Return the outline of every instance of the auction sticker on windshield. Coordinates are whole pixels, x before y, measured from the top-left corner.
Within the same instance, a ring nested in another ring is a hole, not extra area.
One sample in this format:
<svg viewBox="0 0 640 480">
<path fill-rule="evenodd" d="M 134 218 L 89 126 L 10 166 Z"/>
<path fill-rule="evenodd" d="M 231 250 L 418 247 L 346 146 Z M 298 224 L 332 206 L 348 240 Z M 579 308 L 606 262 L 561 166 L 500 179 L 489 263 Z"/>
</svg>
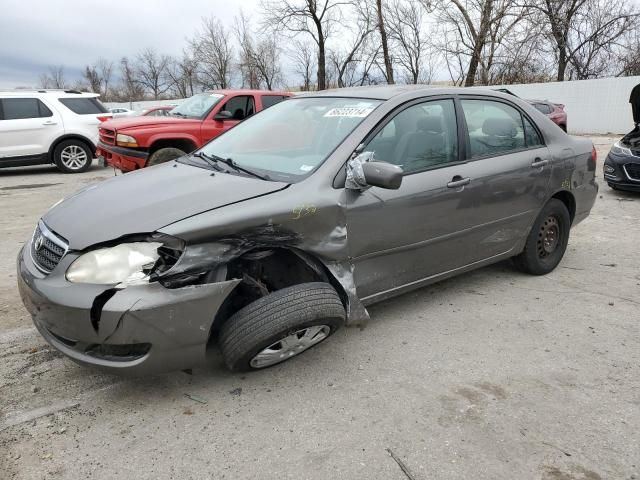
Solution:
<svg viewBox="0 0 640 480">
<path fill-rule="evenodd" d="M 354 118 L 365 117 L 369 115 L 374 109 L 373 107 L 340 107 L 338 108 L 334 108 L 328 111 L 324 115 L 324 117 L 350 117 Z"/>
</svg>

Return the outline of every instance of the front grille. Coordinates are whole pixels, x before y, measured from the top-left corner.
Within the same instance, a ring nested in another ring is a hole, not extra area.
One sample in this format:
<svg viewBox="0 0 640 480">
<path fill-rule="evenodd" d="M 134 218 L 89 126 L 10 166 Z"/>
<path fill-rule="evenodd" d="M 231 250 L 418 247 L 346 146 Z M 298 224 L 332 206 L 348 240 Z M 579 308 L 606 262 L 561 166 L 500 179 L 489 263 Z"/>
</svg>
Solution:
<svg viewBox="0 0 640 480">
<path fill-rule="evenodd" d="M 35 264 L 40 270 L 46 273 L 50 273 L 55 268 L 66 253 L 68 249 L 68 245 L 66 241 L 48 229 L 44 223 L 40 221 L 34 233 L 31 244 L 31 254 Z"/>
<path fill-rule="evenodd" d="M 624 169 L 626 174 L 630 180 L 635 181 L 640 181 L 640 163 L 628 163 L 624 165 Z"/>
<path fill-rule="evenodd" d="M 100 141 L 105 144 L 110 145 L 115 145 L 116 141 L 116 134 L 114 130 L 101 127 L 99 127 L 99 131 Z"/>
</svg>

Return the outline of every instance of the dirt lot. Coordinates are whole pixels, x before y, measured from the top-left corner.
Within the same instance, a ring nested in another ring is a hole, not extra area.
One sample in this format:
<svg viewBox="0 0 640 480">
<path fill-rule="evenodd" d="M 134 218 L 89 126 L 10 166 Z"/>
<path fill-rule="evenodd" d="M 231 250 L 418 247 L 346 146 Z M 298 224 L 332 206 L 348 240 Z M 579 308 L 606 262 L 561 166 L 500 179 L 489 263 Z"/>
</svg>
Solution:
<svg viewBox="0 0 640 480">
<path fill-rule="evenodd" d="M 185 372 L 134 380 L 104 375 L 78 366 L 56 353 L 37 335 L 19 299 L 15 281 L 15 257 L 41 214 L 61 197 L 114 173 L 95 167 L 84 175 L 63 175 L 50 168 L 0 170 L 0 479 L 84 478 L 195 479 L 293 478 L 298 479 L 407 479 L 388 449 L 405 465 L 414 479 L 516 479 L 583 480 L 640 478 L 640 195 L 617 193 L 603 185 L 591 217 L 574 229 L 562 266 L 546 277 L 529 277 L 515 272 L 506 262 L 411 293 L 371 308 L 372 321 L 365 330 L 343 329 L 334 338 L 293 361 L 268 370 L 241 376 L 228 373 L 218 362 L 189 376 Z M 596 137 L 601 162 L 613 138 Z"/>
</svg>

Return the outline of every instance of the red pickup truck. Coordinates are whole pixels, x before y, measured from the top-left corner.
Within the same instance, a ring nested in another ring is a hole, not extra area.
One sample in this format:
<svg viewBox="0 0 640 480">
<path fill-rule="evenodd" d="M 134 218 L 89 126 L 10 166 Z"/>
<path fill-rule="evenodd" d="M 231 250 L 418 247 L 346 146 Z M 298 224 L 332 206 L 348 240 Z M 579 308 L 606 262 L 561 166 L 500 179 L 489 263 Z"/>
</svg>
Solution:
<svg viewBox="0 0 640 480">
<path fill-rule="evenodd" d="M 112 166 L 126 172 L 165 162 L 182 156 L 195 150 L 251 115 L 277 103 L 292 95 L 288 92 L 282 92 L 251 90 L 215 90 L 192 96 L 173 109 L 169 117 L 135 117 L 116 119 L 102 123 L 99 128 L 99 141 L 96 152 L 100 164 Z"/>
</svg>

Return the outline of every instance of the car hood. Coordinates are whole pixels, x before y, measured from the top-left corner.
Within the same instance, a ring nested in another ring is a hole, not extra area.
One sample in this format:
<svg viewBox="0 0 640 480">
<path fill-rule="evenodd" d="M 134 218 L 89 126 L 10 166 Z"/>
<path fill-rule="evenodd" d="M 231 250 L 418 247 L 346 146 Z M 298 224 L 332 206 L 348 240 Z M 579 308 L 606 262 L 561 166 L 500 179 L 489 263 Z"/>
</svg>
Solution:
<svg viewBox="0 0 640 480">
<path fill-rule="evenodd" d="M 171 162 L 119 176 L 88 187 L 74 194 L 52 208 L 44 215 L 43 220 L 48 227 L 69 242 L 70 249 L 79 250 L 95 244 L 115 239 L 130 234 L 154 232 L 162 227 L 193 215 L 279 191 L 287 187 L 287 183 L 265 181 L 254 178 L 217 172 L 177 162 Z"/>
<path fill-rule="evenodd" d="M 114 129 L 120 131 L 132 129 L 154 127 L 158 128 L 170 125 L 177 125 L 184 126 L 192 124 L 195 125 L 199 125 L 203 122 L 199 120 L 176 117 L 152 117 L 139 116 L 135 117 L 116 118 L 105 122 L 100 126 L 106 128 Z"/>
</svg>

